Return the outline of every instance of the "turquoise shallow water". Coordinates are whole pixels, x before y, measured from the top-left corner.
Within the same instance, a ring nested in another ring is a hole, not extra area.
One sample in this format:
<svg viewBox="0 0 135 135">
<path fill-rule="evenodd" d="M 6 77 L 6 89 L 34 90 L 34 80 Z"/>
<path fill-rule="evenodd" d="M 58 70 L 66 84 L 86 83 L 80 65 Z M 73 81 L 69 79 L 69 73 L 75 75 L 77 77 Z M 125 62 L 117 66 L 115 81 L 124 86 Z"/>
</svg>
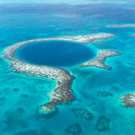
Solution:
<svg viewBox="0 0 135 135">
<path fill-rule="evenodd" d="M 47 101 L 48 101 L 48 94 L 55 86 L 55 81 L 43 78 L 38 78 L 34 76 L 27 75 L 15 72 L 1 56 L 0 61 L 0 111 L 1 109 L 0 118 L 0 134 L 3 135 L 75 135 L 119 135 L 135 135 L 135 122 L 134 118 L 135 110 L 134 108 L 126 108 L 121 103 L 120 97 L 124 94 L 135 91 L 135 54 L 134 56 L 135 48 L 134 46 L 135 42 L 135 38 L 131 35 L 135 33 L 135 28 L 106 28 L 105 26 L 109 24 L 118 23 L 122 24 L 129 23 L 134 23 L 135 19 L 134 15 L 135 11 L 132 7 L 128 6 L 104 5 L 95 5 L 79 6 L 75 7 L 65 6 L 62 9 L 54 6 L 48 9 L 38 6 L 41 10 L 36 7 L 27 7 L 21 5 L 21 8 L 17 6 L 13 6 L 12 9 L 8 6 L 7 8 L 0 8 L 0 54 L 8 46 L 22 40 L 27 40 L 35 38 L 60 36 L 69 35 L 88 34 L 102 32 L 108 32 L 116 35 L 111 39 L 100 41 L 102 40 L 91 43 L 99 49 L 115 49 L 121 53 L 120 56 L 111 58 L 106 61 L 106 63 L 113 67 L 110 71 L 94 68 L 82 68 L 78 66 L 74 66 L 67 69 L 76 77 L 73 84 L 73 92 L 76 98 L 74 102 L 64 105 L 59 105 L 57 113 L 48 116 L 40 115 L 38 112 L 38 106 Z"/>
<path fill-rule="evenodd" d="M 88 47 L 84 44 L 79 43 L 70 41 L 59 41 L 55 40 L 53 41 L 49 41 L 33 43 L 27 44 L 24 46 L 17 49 L 15 56 L 16 57 L 21 60 L 32 64 L 41 65 L 55 66 L 56 67 L 60 66 L 60 67 L 76 65 L 84 62 L 91 59 L 95 56 L 95 54 L 94 50 L 91 49 L 93 48 Z"/>
</svg>

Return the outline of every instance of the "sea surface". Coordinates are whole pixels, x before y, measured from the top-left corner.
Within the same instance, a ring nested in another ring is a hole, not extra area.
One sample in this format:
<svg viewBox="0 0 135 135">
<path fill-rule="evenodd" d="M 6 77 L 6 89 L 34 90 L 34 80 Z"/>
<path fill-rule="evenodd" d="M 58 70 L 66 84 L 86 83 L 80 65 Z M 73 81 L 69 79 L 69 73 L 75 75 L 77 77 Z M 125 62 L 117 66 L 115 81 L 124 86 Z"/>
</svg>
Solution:
<svg viewBox="0 0 135 135">
<path fill-rule="evenodd" d="M 135 24 L 135 8 L 131 5 L 118 5 L 100 4 L 94 5 L 77 5 L 79 6 L 64 5 L 1 5 L 0 10 L 0 90 L 0 135 L 135 135 L 135 108 L 128 108 L 123 105 L 120 98 L 127 93 L 135 91 L 135 37 L 132 36 L 135 34 L 135 27 L 117 28 L 110 28 L 106 25 L 117 24 Z M 47 101 L 49 97 L 49 92 L 53 90 L 55 86 L 55 81 L 44 78 L 24 74 L 15 72 L 7 61 L 2 56 L 3 50 L 7 47 L 17 42 L 37 38 L 41 38 L 70 35 L 83 35 L 97 33 L 106 32 L 115 34 L 113 38 L 105 40 L 100 40 L 90 43 L 98 49 L 113 49 L 120 52 L 121 56 L 114 57 L 107 59 L 106 64 L 110 65 L 113 69 L 107 70 L 95 68 L 81 68 L 80 66 L 76 65 L 67 68 L 68 71 L 75 76 L 75 79 L 72 87 L 74 96 L 76 97 L 74 101 L 68 104 L 58 106 L 58 111 L 50 115 L 43 115 L 38 112 L 39 106 Z"/>
</svg>

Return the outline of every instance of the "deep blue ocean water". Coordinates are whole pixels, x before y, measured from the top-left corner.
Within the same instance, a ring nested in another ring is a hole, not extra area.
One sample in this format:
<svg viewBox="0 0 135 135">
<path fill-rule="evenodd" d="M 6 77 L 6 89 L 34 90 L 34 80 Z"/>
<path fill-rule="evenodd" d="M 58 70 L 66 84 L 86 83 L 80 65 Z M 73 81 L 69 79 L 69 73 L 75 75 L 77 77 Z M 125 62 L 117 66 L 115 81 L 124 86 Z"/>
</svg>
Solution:
<svg viewBox="0 0 135 135">
<path fill-rule="evenodd" d="M 100 41 L 102 40 L 91 43 L 99 49 L 115 49 L 121 53 L 120 56 L 111 58 L 106 61 L 106 63 L 113 67 L 110 71 L 94 68 L 82 68 L 77 65 L 67 68 L 75 77 L 73 85 L 73 92 L 76 98 L 74 102 L 64 105 L 59 105 L 57 113 L 49 116 L 43 116 L 38 113 L 38 108 L 40 105 L 48 100 L 48 94 L 55 86 L 55 81 L 43 78 L 39 78 L 15 72 L 1 56 L 0 61 L 0 135 L 135 135 L 135 108 L 126 108 L 121 103 L 120 97 L 129 92 L 134 92 L 135 90 L 135 38 L 131 35 L 135 33 L 135 28 L 107 28 L 106 25 L 116 23 L 120 24 L 135 23 L 135 10 L 133 6 L 127 5 L 104 5 L 94 5 L 70 6 L 66 5 L 54 6 L 30 6 L 23 5 L 19 6 L 15 5 L 11 7 L 5 5 L 0 8 L 0 54 L 7 47 L 19 41 L 27 40 L 35 38 L 49 37 L 71 35 L 88 34 L 102 32 L 108 32 L 116 35 L 111 39 Z"/>
<path fill-rule="evenodd" d="M 86 45 L 80 43 L 67 41 L 59 41 L 55 40 L 53 41 L 49 41 L 34 43 L 27 44 L 16 51 L 16 57 L 23 61 L 25 61 L 32 64 L 41 65 L 55 66 L 56 67 L 60 66 L 60 67 L 76 65 L 84 62 L 94 57 L 95 53 L 90 47 L 86 47 Z"/>
</svg>

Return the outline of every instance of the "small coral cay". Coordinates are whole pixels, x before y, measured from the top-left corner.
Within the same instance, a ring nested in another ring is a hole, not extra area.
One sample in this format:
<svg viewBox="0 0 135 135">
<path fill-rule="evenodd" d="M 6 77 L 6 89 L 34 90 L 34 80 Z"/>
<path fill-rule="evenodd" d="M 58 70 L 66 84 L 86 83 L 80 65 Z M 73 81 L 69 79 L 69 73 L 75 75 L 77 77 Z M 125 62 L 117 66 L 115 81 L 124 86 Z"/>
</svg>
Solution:
<svg viewBox="0 0 135 135">
<path fill-rule="evenodd" d="M 126 95 L 121 98 L 122 99 L 122 103 L 127 107 L 135 107 L 135 93 L 130 93 Z"/>
<path fill-rule="evenodd" d="M 110 57 L 117 56 L 120 54 L 116 51 L 112 50 L 100 50 L 95 58 L 91 60 L 81 64 L 81 66 L 86 67 L 94 67 L 106 69 L 110 69 L 110 67 L 109 66 L 105 64 L 105 60 Z"/>
</svg>

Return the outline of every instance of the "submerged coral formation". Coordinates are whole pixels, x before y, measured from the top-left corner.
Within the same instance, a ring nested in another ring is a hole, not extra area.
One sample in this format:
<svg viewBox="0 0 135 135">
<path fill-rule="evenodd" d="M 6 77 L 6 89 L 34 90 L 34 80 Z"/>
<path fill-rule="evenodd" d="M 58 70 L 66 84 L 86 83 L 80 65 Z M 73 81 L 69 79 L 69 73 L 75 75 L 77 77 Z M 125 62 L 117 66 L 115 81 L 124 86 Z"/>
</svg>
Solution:
<svg viewBox="0 0 135 135">
<path fill-rule="evenodd" d="M 95 117 L 94 116 L 92 112 L 85 108 L 73 108 L 72 111 L 76 117 L 82 119 L 90 121 L 91 120 Z"/>
<path fill-rule="evenodd" d="M 79 123 L 75 123 L 71 125 L 70 125 L 65 129 L 65 133 L 68 135 L 78 135 L 82 134 L 83 130 L 82 132 L 82 128 L 80 124 Z"/>
<path fill-rule="evenodd" d="M 96 123 L 96 130 L 99 132 L 105 132 L 109 130 L 110 128 L 110 122 L 111 122 L 109 118 L 103 115 L 104 116 L 99 116 L 99 117 Z"/>
<path fill-rule="evenodd" d="M 68 36 L 53 38 L 44 38 L 34 39 L 17 43 L 13 45 L 8 47 L 4 52 L 4 57 L 9 60 L 9 61 L 14 69 L 18 72 L 24 72 L 22 73 L 32 74 L 38 76 L 43 76 L 57 81 L 57 85 L 53 92 L 51 93 L 50 94 L 50 98 L 49 102 L 44 104 L 40 106 L 40 112 L 43 113 L 47 114 L 52 112 L 55 111 L 57 105 L 61 104 L 62 103 L 66 103 L 73 100 L 74 98 L 72 91 L 72 88 L 71 88 L 74 77 L 67 71 L 66 71 L 63 69 L 54 67 L 46 66 L 47 65 L 43 66 L 35 65 L 24 62 L 17 58 L 14 55 L 17 49 L 23 46 L 27 45 L 31 43 L 47 41 L 52 40 L 58 40 L 71 41 L 83 43 L 86 43 L 100 39 L 104 39 L 113 37 L 113 34 L 107 33 L 100 33 L 98 34 L 87 35 L 73 36 Z M 115 51 L 109 50 L 100 50 L 98 54 L 94 59 L 82 64 L 82 66 L 94 66 L 107 69 L 109 67 L 104 64 L 105 59 L 112 56 L 118 55 L 119 54 Z"/>
</svg>

